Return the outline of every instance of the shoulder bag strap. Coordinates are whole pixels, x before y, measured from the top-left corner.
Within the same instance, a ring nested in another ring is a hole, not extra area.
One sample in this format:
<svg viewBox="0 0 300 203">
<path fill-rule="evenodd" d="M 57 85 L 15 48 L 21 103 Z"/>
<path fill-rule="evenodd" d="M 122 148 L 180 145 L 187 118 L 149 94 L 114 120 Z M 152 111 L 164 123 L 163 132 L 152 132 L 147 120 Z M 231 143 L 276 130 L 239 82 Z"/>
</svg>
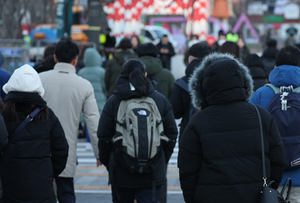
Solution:
<svg viewBox="0 0 300 203">
<path fill-rule="evenodd" d="M 275 93 L 276 94 L 280 93 L 280 88 L 277 87 L 270 83 L 264 85 L 267 86 L 271 88 Z"/>
<path fill-rule="evenodd" d="M 31 121 L 32 121 L 35 116 L 43 109 L 45 108 L 38 108 L 34 110 L 31 114 L 26 117 L 26 118 L 17 128 L 8 138 L 9 138 L 9 142 L 11 142 L 18 133 Z"/>
<path fill-rule="evenodd" d="M 267 178 L 266 174 L 265 157 L 265 153 L 264 142 L 263 133 L 262 122 L 260 113 L 256 105 L 253 105 L 256 110 L 259 121 L 260 128 L 261 142 L 262 154 L 262 158 L 263 174 L 263 178 L 264 184 L 263 182 L 263 187 L 267 187 Z"/>
</svg>

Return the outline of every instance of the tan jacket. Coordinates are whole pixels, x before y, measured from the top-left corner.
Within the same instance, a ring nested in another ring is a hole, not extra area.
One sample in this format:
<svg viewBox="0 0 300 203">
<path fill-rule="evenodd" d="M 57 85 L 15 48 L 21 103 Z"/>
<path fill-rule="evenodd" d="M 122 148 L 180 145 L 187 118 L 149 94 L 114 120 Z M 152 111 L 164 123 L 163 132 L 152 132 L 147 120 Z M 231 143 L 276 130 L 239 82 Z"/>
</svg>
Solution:
<svg viewBox="0 0 300 203">
<path fill-rule="evenodd" d="M 44 98 L 48 105 L 54 112 L 59 119 L 65 132 L 65 135 L 69 145 L 69 156 L 65 170 L 59 175 L 62 177 L 74 177 L 76 168 L 76 154 L 78 130 L 81 112 L 83 113 L 85 119 L 91 142 L 94 151 L 95 157 L 99 158 L 97 131 L 99 119 L 99 113 L 96 101 L 94 95 L 94 91 L 90 82 L 76 75 L 75 71 L 75 67 L 67 63 L 57 63 L 54 68 L 54 70 L 40 73 L 40 77 L 45 91 Z"/>
</svg>

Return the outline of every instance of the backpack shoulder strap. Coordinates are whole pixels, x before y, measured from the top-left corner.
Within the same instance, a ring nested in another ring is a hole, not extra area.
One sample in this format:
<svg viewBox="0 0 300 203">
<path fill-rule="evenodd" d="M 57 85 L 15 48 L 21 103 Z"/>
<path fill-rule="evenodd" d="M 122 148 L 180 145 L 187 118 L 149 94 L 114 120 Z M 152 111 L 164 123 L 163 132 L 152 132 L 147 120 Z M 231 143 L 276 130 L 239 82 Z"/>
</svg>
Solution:
<svg viewBox="0 0 300 203">
<path fill-rule="evenodd" d="M 183 89 L 189 93 L 190 91 L 189 90 L 188 83 L 181 78 L 179 79 L 174 83 L 176 84 Z"/>
<path fill-rule="evenodd" d="M 13 140 L 16 136 L 28 123 L 32 121 L 35 116 L 43 109 L 45 108 L 38 108 L 34 110 L 31 114 L 26 117 L 26 118 L 17 128 L 8 138 L 9 138 L 9 141 Z"/>
<path fill-rule="evenodd" d="M 275 93 L 276 94 L 280 93 L 280 88 L 277 87 L 270 83 L 266 84 L 265 85 L 265 86 L 270 87 Z"/>
</svg>

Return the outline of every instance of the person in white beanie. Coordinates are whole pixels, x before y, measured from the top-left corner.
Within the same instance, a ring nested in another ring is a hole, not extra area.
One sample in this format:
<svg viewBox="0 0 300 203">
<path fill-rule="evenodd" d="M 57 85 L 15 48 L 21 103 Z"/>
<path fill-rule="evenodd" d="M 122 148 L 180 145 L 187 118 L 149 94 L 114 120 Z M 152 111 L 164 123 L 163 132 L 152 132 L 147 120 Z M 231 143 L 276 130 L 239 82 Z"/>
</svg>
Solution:
<svg viewBox="0 0 300 203">
<path fill-rule="evenodd" d="M 8 145 L 3 152 L 0 162 L 0 174 L 3 190 L 3 194 L 1 202 L 39 202 L 56 203 L 56 199 L 53 187 L 53 179 L 59 175 L 65 168 L 68 155 L 68 144 L 62 127 L 60 122 L 51 109 L 47 107 L 47 103 L 41 97 L 45 92 L 38 74 L 30 65 L 24 65 L 15 71 L 8 82 L 3 87 L 3 91 L 7 94 L 2 113 L 9 135 L 9 141 Z M 35 116 L 20 130 L 16 130 L 25 119 L 37 109 L 40 109 L 39 113 Z"/>
</svg>

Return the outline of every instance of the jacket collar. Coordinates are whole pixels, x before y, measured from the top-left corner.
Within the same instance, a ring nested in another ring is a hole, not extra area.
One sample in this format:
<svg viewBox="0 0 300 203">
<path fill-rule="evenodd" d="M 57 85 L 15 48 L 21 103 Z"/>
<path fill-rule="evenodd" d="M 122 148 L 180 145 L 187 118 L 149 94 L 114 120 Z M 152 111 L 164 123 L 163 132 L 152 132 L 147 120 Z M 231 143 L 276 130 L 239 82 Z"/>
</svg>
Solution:
<svg viewBox="0 0 300 203">
<path fill-rule="evenodd" d="M 54 66 L 54 70 L 66 72 L 71 73 L 76 73 L 76 71 L 75 67 L 68 63 L 58 62 L 60 63 L 58 63 Z"/>
</svg>

